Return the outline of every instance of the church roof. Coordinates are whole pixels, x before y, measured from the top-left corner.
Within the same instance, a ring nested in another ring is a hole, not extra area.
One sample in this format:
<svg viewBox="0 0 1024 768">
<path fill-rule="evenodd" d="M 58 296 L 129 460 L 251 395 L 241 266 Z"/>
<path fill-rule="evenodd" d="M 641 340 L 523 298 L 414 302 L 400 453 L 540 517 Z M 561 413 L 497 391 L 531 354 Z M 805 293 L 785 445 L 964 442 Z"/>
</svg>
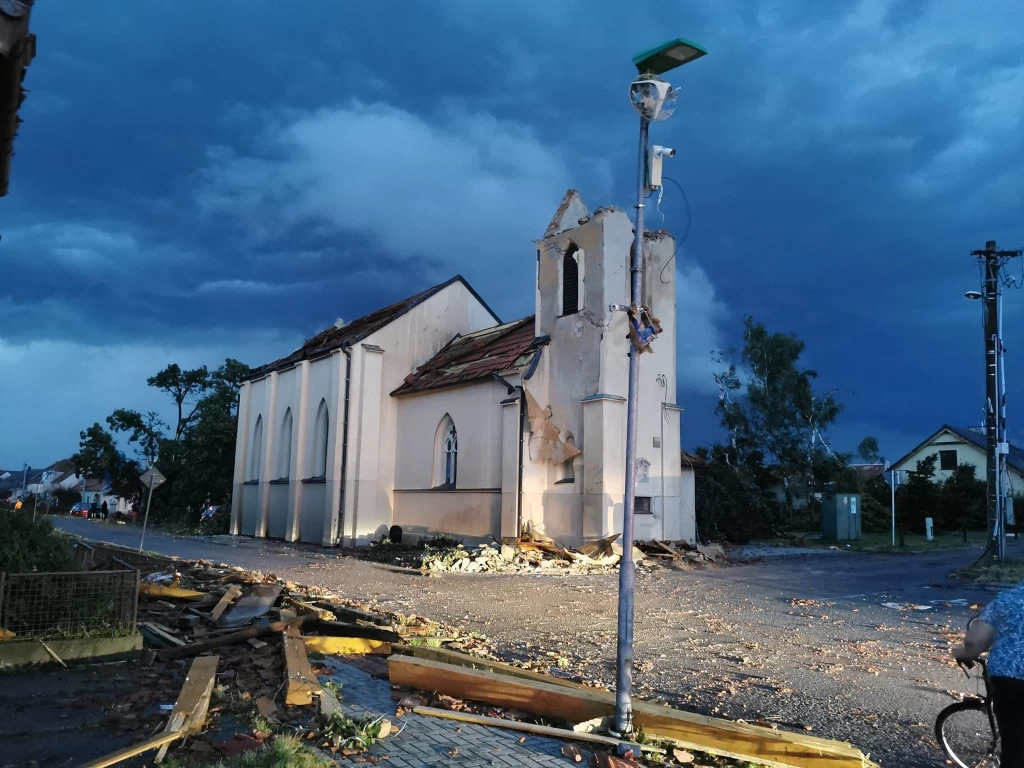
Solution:
<svg viewBox="0 0 1024 768">
<path fill-rule="evenodd" d="M 518 360 L 527 356 L 546 341 L 546 337 L 539 339 L 534 336 L 534 317 L 530 316 L 521 320 L 492 327 L 468 335 L 457 335 L 434 356 L 406 378 L 404 383 L 390 394 L 394 396 L 439 389 L 489 377 L 515 368 Z"/>
<path fill-rule="evenodd" d="M 255 379 L 266 375 L 272 371 L 290 368 L 303 360 L 322 357 L 337 349 L 357 343 L 390 323 L 449 286 L 457 282 L 462 283 L 466 288 L 496 320 L 501 321 L 498 317 L 461 275 L 457 275 L 445 282 L 340 326 L 335 325 L 323 331 L 304 342 L 302 346 L 289 355 L 252 370 L 248 378 Z"/>
</svg>

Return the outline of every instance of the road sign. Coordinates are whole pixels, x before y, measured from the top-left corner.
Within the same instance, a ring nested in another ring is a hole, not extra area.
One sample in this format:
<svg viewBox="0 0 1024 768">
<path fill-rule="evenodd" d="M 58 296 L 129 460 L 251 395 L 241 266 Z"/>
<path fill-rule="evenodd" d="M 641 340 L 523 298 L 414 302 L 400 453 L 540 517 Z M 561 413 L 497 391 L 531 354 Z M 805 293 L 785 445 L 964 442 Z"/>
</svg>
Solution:
<svg viewBox="0 0 1024 768">
<path fill-rule="evenodd" d="M 140 541 L 139 552 L 143 551 L 146 528 L 148 523 L 148 516 L 152 497 L 152 493 L 154 489 L 164 483 L 167 479 L 154 467 L 149 467 L 140 477 L 141 482 L 148 488 L 148 495 L 142 530 Z"/>
<path fill-rule="evenodd" d="M 164 483 L 166 479 L 158 469 L 154 467 L 151 467 L 144 472 L 140 477 L 141 481 L 146 488 L 154 488 L 158 487 Z"/>
</svg>

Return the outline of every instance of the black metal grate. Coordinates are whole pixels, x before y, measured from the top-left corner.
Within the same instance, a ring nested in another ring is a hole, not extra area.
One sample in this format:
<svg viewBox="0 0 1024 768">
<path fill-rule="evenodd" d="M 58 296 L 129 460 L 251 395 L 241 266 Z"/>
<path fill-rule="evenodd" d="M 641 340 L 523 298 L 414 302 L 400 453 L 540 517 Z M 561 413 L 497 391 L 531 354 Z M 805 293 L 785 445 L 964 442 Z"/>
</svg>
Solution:
<svg viewBox="0 0 1024 768">
<path fill-rule="evenodd" d="M 0 628 L 14 633 L 15 639 L 36 638 L 40 639 L 119 636 L 135 633 L 136 625 L 139 575 L 136 570 L 85 572 L 0 574 Z"/>
</svg>

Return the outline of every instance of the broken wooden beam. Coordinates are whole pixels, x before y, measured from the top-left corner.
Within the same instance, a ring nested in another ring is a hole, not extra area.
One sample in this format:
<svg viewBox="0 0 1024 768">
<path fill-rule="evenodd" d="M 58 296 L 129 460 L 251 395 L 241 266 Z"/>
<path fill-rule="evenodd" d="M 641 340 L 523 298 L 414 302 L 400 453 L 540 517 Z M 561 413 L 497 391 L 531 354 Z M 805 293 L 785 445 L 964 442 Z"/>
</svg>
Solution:
<svg viewBox="0 0 1024 768">
<path fill-rule="evenodd" d="M 286 622 L 279 622 L 262 625 L 254 625 L 241 630 L 228 633 L 200 643 L 191 644 L 184 647 L 158 651 L 158 656 L 164 660 L 169 660 L 198 655 L 206 651 L 215 649 L 224 646 L 244 642 L 250 639 L 271 635 L 284 631 L 290 627 L 299 627 L 308 617 L 298 617 Z"/>
<path fill-rule="evenodd" d="M 317 601 L 313 604 L 319 608 L 329 611 L 334 614 L 337 619 L 341 619 L 349 621 L 366 621 L 381 626 L 390 626 L 392 622 L 387 618 L 374 613 L 326 601 Z"/>
<path fill-rule="evenodd" d="M 183 738 L 185 734 L 181 731 L 167 732 L 158 734 L 140 743 L 118 750 L 103 757 L 81 764 L 78 768 L 107 768 L 149 751 L 169 744 L 176 740 Z"/>
<path fill-rule="evenodd" d="M 515 720 L 483 716 L 470 713 L 418 706 L 412 709 L 414 714 L 434 717 L 487 726 L 497 727 L 561 739 L 616 747 L 620 744 L 625 744 L 638 752 L 642 751 L 654 754 L 666 754 L 666 750 L 652 745 L 643 745 L 597 734 L 576 732 L 571 730 L 551 727 Z"/>
<path fill-rule="evenodd" d="M 398 633 L 375 626 L 368 626 L 332 621 L 323 621 L 311 618 L 304 626 L 306 632 L 314 633 L 336 637 L 363 638 L 393 643 L 400 643 L 402 638 Z"/>
<path fill-rule="evenodd" d="M 241 587 L 236 584 L 231 584 L 211 612 L 210 617 L 214 622 L 218 621 L 223 613 L 228 607 L 241 593 Z"/>
<path fill-rule="evenodd" d="M 203 592 L 176 587 L 141 582 L 139 585 L 139 593 L 148 597 L 157 598 L 166 598 L 196 601 L 206 601 L 212 597 L 210 594 Z"/>
<path fill-rule="evenodd" d="M 323 636 L 304 636 L 304 640 L 307 651 L 331 655 L 392 655 L 393 644 L 384 641 L 366 638 Z"/>
<path fill-rule="evenodd" d="M 187 734 L 193 734 L 201 731 L 205 722 L 216 678 L 216 672 L 219 660 L 219 656 L 202 656 L 193 660 L 164 732 L 168 733 L 180 731 Z M 154 761 L 159 763 L 165 755 L 169 746 L 169 742 L 161 746 Z"/>
<path fill-rule="evenodd" d="M 168 645 L 174 647 L 182 647 L 186 646 L 186 642 L 180 638 L 170 633 L 167 628 L 154 622 L 141 621 L 136 624 L 143 632 L 155 637 L 159 644 Z"/>
<path fill-rule="evenodd" d="M 319 695 L 321 687 L 316 676 L 313 672 L 309 662 L 305 644 L 297 626 L 290 626 L 282 634 L 285 663 L 286 684 L 285 689 L 285 703 L 289 705 L 298 706 L 311 704 L 314 696 Z"/>
<path fill-rule="evenodd" d="M 680 711 L 665 706 L 633 700 L 633 719 L 635 726 L 650 736 L 676 741 L 687 748 L 779 768 L 863 768 L 874 765 L 860 751 L 848 744 Z M 389 675 L 393 684 L 519 710 L 543 717 L 578 722 L 609 715 L 615 711 L 615 696 L 613 692 L 563 686 L 401 655 L 393 655 L 388 659 Z"/>
<path fill-rule="evenodd" d="M 575 681 L 544 674 L 503 663 L 441 648 L 434 648 L 427 646 L 415 646 L 400 644 L 392 644 L 394 654 L 406 655 L 446 664 L 493 672 L 536 682 L 586 690 L 596 690 L 594 688 Z"/>
</svg>

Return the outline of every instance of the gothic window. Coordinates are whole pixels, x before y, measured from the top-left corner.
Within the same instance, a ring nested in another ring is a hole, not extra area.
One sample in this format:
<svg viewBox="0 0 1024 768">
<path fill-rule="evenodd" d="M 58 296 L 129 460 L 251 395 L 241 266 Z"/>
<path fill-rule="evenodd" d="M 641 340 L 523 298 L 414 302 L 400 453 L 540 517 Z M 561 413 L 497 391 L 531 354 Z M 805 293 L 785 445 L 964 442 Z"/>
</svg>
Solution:
<svg viewBox="0 0 1024 768">
<path fill-rule="evenodd" d="M 451 489 L 456 488 L 457 474 L 458 444 L 457 432 L 453 421 L 447 413 L 439 425 L 435 441 L 434 484 L 434 488 Z"/>
<path fill-rule="evenodd" d="M 293 420 L 291 409 L 287 408 L 283 418 L 277 452 L 277 458 L 276 479 L 287 480 L 290 475 L 290 467 L 291 463 Z"/>
<path fill-rule="evenodd" d="M 326 400 L 322 399 L 317 410 L 314 428 L 314 441 L 312 457 L 311 477 L 326 477 L 329 433 L 329 414 Z"/>
<path fill-rule="evenodd" d="M 555 484 L 568 484 L 575 483 L 574 462 L 575 456 L 559 464 L 557 468 L 558 476 Z M 575 438 L 570 434 L 566 439 L 566 444 L 575 447 Z"/>
<path fill-rule="evenodd" d="M 252 441 L 250 447 L 250 454 L 248 480 L 258 481 L 260 477 L 262 458 L 263 428 L 262 416 L 258 416 L 253 432 Z"/>
</svg>

